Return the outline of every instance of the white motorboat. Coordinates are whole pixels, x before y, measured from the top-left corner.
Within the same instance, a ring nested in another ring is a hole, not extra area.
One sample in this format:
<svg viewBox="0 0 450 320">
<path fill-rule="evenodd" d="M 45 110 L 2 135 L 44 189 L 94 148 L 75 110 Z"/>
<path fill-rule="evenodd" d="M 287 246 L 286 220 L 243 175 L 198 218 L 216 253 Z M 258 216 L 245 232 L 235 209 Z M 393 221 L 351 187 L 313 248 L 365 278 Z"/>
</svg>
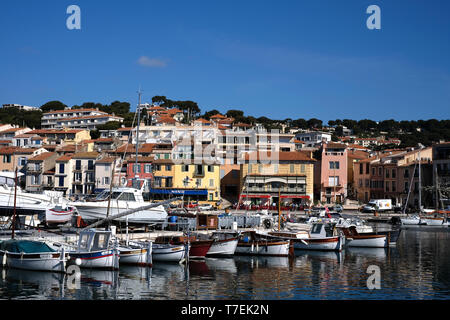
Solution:
<svg viewBox="0 0 450 320">
<path fill-rule="evenodd" d="M 239 232 L 227 231 L 216 231 L 207 234 L 201 233 L 193 233 L 197 238 L 201 240 L 214 240 L 211 246 L 206 255 L 207 256 L 230 256 L 234 255 L 239 239 Z"/>
<path fill-rule="evenodd" d="M 109 216 L 114 216 L 127 210 L 136 209 L 151 204 L 150 202 L 144 202 L 142 189 L 138 189 L 126 187 L 116 187 L 112 189 L 112 193 L 105 191 L 101 193 L 92 201 L 82 201 L 70 202 L 69 205 L 75 207 L 84 221 L 92 221 L 106 218 L 108 208 L 108 204 L 110 201 L 110 211 Z M 139 224 L 161 223 L 166 221 L 167 213 L 163 206 L 157 206 L 157 207 L 136 212 L 121 218 L 118 218 L 117 221 L 124 222 L 128 219 L 128 223 Z M 108 199 L 111 195 L 111 199 L 109 202 Z"/>
<path fill-rule="evenodd" d="M 337 229 L 338 228 L 348 228 L 352 226 L 354 226 L 355 227 L 357 232 L 360 233 L 367 233 L 374 232 L 373 227 L 371 226 L 366 225 L 363 220 L 357 217 L 351 219 L 339 218 L 336 224 Z"/>
<path fill-rule="evenodd" d="M 0 242 L 0 257 L 3 265 L 13 268 L 29 270 L 44 271 L 65 272 L 66 262 L 68 259 L 68 253 L 61 247 L 61 251 L 57 251 L 52 248 L 42 241 L 20 240 L 11 239 Z"/>
<path fill-rule="evenodd" d="M 112 246 L 110 242 L 112 232 L 108 230 L 88 229 L 80 232 L 77 250 L 69 252 L 70 259 L 69 262 L 80 266 L 81 267 L 90 268 L 119 269 L 119 259 L 120 257 L 118 248 L 116 245 Z"/>
<path fill-rule="evenodd" d="M 5 215 L 9 216 L 13 214 L 14 206 L 14 195 L 16 191 L 16 211 L 17 215 L 32 215 L 36 214 L 44 216 L 47 209 L 53 209 L 56 205 L 65 206 L 69 200 L 64 199 L 62 192 L 52 191 L 45 191 L 42 193 L 33 193 L 27 192 L 17 186 L 15 191 L 14 183 L 15 179 L 15 172 L 0 172 L 0 215 Z M 23 176 L 22 172 L 17 174 L 18 177 Z"/>
</svg>

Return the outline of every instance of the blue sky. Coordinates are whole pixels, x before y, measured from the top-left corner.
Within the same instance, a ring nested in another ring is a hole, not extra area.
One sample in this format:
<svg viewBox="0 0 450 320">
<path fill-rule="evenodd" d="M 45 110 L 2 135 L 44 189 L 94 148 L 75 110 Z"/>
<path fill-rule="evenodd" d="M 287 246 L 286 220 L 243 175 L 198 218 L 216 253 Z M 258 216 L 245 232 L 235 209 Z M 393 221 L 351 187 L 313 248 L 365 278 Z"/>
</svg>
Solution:
<svg viewBox="0 0 450 320">
<path fill-rule="evenodd" d="M 203 111 L 214 109 L 224 112 L 230 109 L 243 109 L 246 115 L 265 116 L 276 119 L 318 118 L 326 121 L 339 118 L 385 120 L 448 119 L 450 107 L 450 1 L 374 1 L 299 1 L 210 0 L 180 1 L 142 1 L 60 0 L 20 1 L 2 0 L 0 4 L 0 103 L 16 103 L 39 106 L 50 100 L 59 100 L 70 106 L 87 102 L 110 103 L 115 100 L 127 101 L 136 107 L 138 86 L 142 87 L 144 101 L 150 101 L 152 96 L 164 95 L 171 99 L 196 101 Z M 76 3 L 81 9 L 81 30 L 66 29 L 67 7 Z M 381 30 L 368 30 L 366 8 L 373 3 L 381 7 Z"/>
</svg>

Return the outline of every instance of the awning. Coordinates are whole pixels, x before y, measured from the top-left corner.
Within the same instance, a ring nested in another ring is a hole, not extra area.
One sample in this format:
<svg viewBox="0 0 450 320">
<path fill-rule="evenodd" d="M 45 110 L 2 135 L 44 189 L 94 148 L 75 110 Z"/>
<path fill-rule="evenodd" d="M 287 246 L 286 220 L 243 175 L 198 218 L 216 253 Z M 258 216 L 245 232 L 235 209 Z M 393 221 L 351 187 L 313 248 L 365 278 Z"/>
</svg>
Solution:
<svg viewBox="0 0 450 320">
<path fill-rule="evenodd" d="M 155 189 L 151 188 L 149 192 L 155 194 L 160 194 L 179 195 L 204 195 L 208 196 L 208 190 L 204 189 L 193 190 L 175 189 Z"/>
<path fill-rule="evenodd" d="M 258 195 L 250 194 L 252 195 L 241 194 L 241 197 L 252 198 L 269 198 L 272 196 L 268 195 Z"/>
<path fill-rule="evenodd" d="M 310 199 L 310 196 L 304 195 L 283 195 L 279 196 L 283 199 L 286 198 L 297 198 L 306 199 Z"/>
</svg>

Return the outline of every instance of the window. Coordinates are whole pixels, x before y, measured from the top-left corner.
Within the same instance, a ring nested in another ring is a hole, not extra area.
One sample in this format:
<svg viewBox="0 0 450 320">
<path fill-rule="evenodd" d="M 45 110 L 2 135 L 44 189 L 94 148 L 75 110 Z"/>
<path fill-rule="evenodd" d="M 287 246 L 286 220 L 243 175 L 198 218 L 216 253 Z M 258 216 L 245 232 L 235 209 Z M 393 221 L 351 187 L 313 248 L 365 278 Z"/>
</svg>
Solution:
<svg viewBox="0 0 450 320">
<path fill-rule="evenodd" d="M 339 161 L 330 161 L 329 164 L 329 168 L 332 169 L 339 169 Z"/>
<path fill-rule="evenodd" d="M 274 164 L 274 173 L 277 174 L 278 172 L 278 164 Z"/>
<path fill-rule="evenodd" d="M 105 185 L 109 185 L 110 183 L 110 178 L 108 177 L 103 177 L 103 184 Z"/>
<path fill-rule="evenodd" d="M 65 164 L 61 163 L 60 162 L 59 168 L 59 172 L 62 174 L 66 173 L 65 172 Z"/>
<path fill-rule="evenodd" d="M 368 163 L 366 163 L 366 174 L 369 174 L 370 172 L 370 164 Z"/>
<path fill-rule="evenodd" d="M 389 169 L 386 169 L 385 172 L 386 178 L 389 178 Z"/>
<path fill-rule="evenodd" d="M 172 170 L 172 166 L 170 165 L 166 165 L 166 171 L 171 171 Z"/>
<path fill-rule="evenodd" d="M 32 175 L 31 178 L 31 184 L 34 185 L 40 185 L 40 175 Z"/>
<path fill-rule="evenodd" d="M 11 155 L 4 155 L 3 158 L 3 162 L 6 163 L 11 163 Z"/>
<path fill-rule="evenodd" d="M 395 192 L 396 192 L 396 185 L 395 181 L 392 181 L 392 191 Z"/>
<path fill-rule="evenodd" d="M 92 160 L 88 160 L 88 170 L 94 170 L 94 161 Z"/>
<path fill-rule="evenodd" d="M 25 166 L 27 162 L 27 159 L 25 157 L 21 157 L 19 160 L 19 165 L 21 166 Z"/>
<path fill-rule="evenodd" d="M 362 174 L 363 174 L 363 172 L 364 164 L 360 163 L 359 173 Z"/>
<path fill-rule="evenodd" d="M 290 164 L 290 173 L 294 173 L 295 172 L 294 165 L 295 164 Z"/>
<path fill-rule="evenodd" d="M 154 186 L 157 187 L 161 187 L 162 185 L 162 178 L 160 177 L 154 177 Z"/>
<path fill-rule="evenodd" d="M 209 185 L 210 187 L 214 187 L 214 179 L 212 179 L 208 180 L 210 181 Z"/>
<path fill-rule="evenodd" d="M 133 193 L 127 192 L 125 192 L 121 194 L 118 198 L 118 200 L 127 201 L 136 201 L 136 200 Z"/>
<path fill-rule="evenodd" d="M 404 191 L 409 191 L 409 186 L 408 182 L 405 182 L 404 185 Z"/>
<path fill-rule="evenodd" d="M 201 186 L 201 183 L 202 179 L 196 179 L 196 185 L 197 187 Z"/>
<path fill-rule="evenodd" d="M 208 165 L 208 172 L 214 172 L 214 166 L 210 165 Z"/>
<path fill-rule="evenodd" d="M 166 177 L 166 187 L 169 188 L 173 187 L 173 179 L 172 177 L 168 177 L 167 179 Z"/>
<path fill-rule="evenodd" d="M 64 177 L 59 177 L 59 185 L 60 187 L 64 187 Z"/>
<path fill-rule="evenodd" d="M 151 165 L 149 164 L 145 164 L 144 167 L 144 172 L 147 173 L 151 173 Z"/>
<path fill-rule="evenodd" d="M 387 192 L 391 191 L 389 189 L 389 183 L 387 182 L 385 186 L 386 193 Z"/>
<path fill-rule="evenodd" d="M 374 177 L 376 173 L 376 169 L 374 168 L 372 168 L 372 174 Z"/>
<path fill-rule="evenodd" d="M 301 164 L 300 169 L 301 169 L 301 173 L 305 173 L 305 164 Z"/>
<path fill-rule="evenodd" d="M 359 179 L 359 187 L 362 187 L 363 185 L 363 180 L 361 179 Z"/>
<path fill-rule="evenodd" d="M 157 164 L 154 165 L 155 171 L 161 171 L 161 165 Z"/>
<path fill-rule="evenodd" d="M 329 186 L 338 186 L 339 184 L 339 176 L 330 176 L 329 179 Z"/>
<path fill-rule="evenodd" d="M 381 176 L 382 176 L 382 167 L 379 167 L 378 170 L 378 175 Z"/>
<path fill-rule="evenodd" d="M 189 170 L 189 165 L 183 165 L 182 168 L 182 172 L 188 172 Z"/>
<path fill-rule="evenodd" d="M 408 178 L 409 176 L 409 169 L 405 169 L 404 172 L 404 178 Z"/>
<path fill-rule="evenodd" d="M 135 163 L 133 166 L 133 173 L 140 173 L 140 165 L 138 164 L 136 165 Z"/>
<path fill-rule="evenodd" d="M 396 178 L 396 169 L 392 169 L 392 178 Z"/>
<path fill-rule="evenodd" d="M 77 183 L 78 182 L 82 180 L 82 176 L 81 172 L 76 172 L 74 175 L 74 179 Z"/>
<path fill-rule="evenodd" d="M 204 174 L 204 170 L 203 165 L 196 165 L 196 172 L 194 172 L 198 175 L 202 175 Z"/>
<path fill-rule="evenodd" d="M 81 160 L 76 160 L 75 170 L 81 170 Z"/>
<path fill-rule="evenodd" d="M 213 201 L 213 196 L 214 194 L 213 193 L 209 193 L 209 201 Z"/>
</svg>

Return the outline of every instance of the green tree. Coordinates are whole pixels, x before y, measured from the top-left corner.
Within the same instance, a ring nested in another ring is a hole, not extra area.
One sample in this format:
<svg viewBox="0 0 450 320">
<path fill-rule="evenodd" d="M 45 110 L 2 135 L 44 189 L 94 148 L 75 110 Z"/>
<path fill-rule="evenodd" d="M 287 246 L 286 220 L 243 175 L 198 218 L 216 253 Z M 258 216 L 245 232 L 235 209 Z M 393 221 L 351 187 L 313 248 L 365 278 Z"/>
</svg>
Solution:
<svg viewBox="0 0 450 320">
<path fill-rule="evenodd" d="M 52 111 L 63 110 L 67 108 L 67 105 L 66 105 L 59 101 L 49 101 L 40 107 L 41 111 L 44 113 Z"/>
</svg>

